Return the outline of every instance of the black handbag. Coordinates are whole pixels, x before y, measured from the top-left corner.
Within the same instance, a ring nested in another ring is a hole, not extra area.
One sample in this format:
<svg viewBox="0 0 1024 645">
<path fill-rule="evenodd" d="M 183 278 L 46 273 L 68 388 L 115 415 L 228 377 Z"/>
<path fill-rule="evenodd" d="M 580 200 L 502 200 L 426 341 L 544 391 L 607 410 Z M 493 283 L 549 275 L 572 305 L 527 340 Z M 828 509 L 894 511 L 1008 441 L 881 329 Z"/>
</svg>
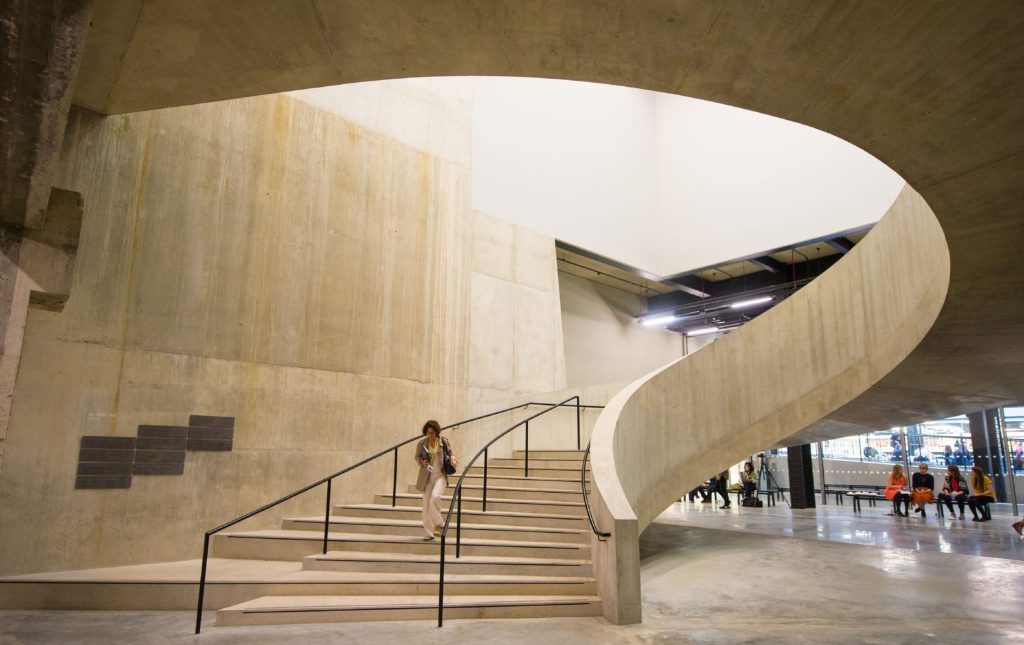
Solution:
<svg viewBox="0 0 1024 645">
<path fill-rule="evenodd" d="M 443 470 L 446 475 L 452 475 L 456 473 L 456 468 L 452 463 L 450 451 L 447 440 L 442 439 L 443 457 Z"/>
</svg>

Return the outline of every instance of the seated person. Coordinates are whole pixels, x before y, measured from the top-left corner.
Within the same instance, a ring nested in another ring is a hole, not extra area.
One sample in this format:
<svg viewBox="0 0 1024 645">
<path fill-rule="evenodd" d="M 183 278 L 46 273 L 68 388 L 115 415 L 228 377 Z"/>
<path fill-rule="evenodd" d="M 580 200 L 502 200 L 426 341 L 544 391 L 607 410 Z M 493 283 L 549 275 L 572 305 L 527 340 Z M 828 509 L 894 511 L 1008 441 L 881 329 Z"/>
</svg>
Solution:
<svg viewBox="0 0 1024 645">
<path fill-rule="evenodd" d="M 902 465 L 894 465 L 892 471 L 887 479 L 885 494 L 886 499 L 893 502 L 893 514 L 900 517 L 907 517 L 909 512 L 909 503 L 910 495 L 906 492 L 907 486 L 907 481 L 903 471 Z M 899 508 L 902 502 L 905 510 L 902 513 Z"/>
<path fill-rule="evenodd" d="M 754 469 L 751 461 L 744 464 L 743 470 L 740 474 L 743 493 L 743 498 L 749 498 L 755 495 L 758 488 L 758 474 Z"/>
<path fill-rule="evenodd" d="M 955 519 L 957 516 L 953 509 L 952 502 L 955 499 L 958 503 L 961 521 L 965 517 L 964 512 L 965 505 L 969 493 L 968 485 L 966 480 L 961 473 L 957 465 L 950 463 L 947 467 L 947 472 L 942 491 L 938 498 L 940 503 L 945 503 L 949 510 L 952 519 Z"/>
<path fill-rule="evenodd" d="M 698 495 L 702 498 L 702 503 L 711 503 L 707 482 L 705 481 L 700 484 L 688 493 L 688 500 L 693 503 Z"/>
<path fill-rule="evenodd" d="M 991 519 L 985 511 L 989 503 L 995 502 L 995 493 L 993 488 L 992 481 L 983 471 L 979 465 L 972 468 L 972 490 L 975 493 L 968 498 L 968 505 L 972 511 L 974 521 L 982 522 Z M 978 512 L 980 508 L 983 512 L 982 516 L 979 519 Z"/>
<path fill-rule="evenodd" d="M 728 472 L 727 470 L 720 473 L 713 478 L 712 494 L 712 498 L 715 492 L 722 498 L 724 502 L 719 508 L 727 509 L 731 507 L 731 503 L 728 497 Z"/>
<path fill-rule="evenodd" d="M 918 472 L 913 474 L 912 481 L 911 501 L 916 507 L 914 512 L 922 514 L 922 518 L 926 517 L 925 506 L 933 500 L 934 496 L 934 478 L 928 471 L 929 469 L 927 463 L 921 462 L 918 468 Z"/>
</svg>

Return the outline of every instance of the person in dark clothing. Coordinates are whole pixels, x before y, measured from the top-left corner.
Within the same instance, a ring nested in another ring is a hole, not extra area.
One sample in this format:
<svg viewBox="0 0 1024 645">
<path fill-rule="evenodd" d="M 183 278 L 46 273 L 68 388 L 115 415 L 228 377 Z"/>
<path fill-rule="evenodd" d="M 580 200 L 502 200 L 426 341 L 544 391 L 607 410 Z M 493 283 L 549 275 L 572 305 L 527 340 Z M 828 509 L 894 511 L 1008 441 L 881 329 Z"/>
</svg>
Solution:
<svg viewBox="0 0 1024 645">
<path fill-rule="evenodd" d="M 719 508 L 728 509 L 731 505 L 728 495 L 727 484 L 728 486 L 728 471 L 724 471 L 715 476 L 712 490 L 720 495 L 724 502 Z"/>
<path fill-rule="evenodd" d="M 934 478 L 928 471 L 928 465 L 922 461 L 919 465 L 918 472 L 913 474 L 911 488 L 911 503 L 915 505 L 915 512 L 921 514 L 922 518 L 926 517 L 925 506 L 933 500 L 934 496 Z"/>
<path fill-rule="evenodd" d="M 707 486 L 707 482 L 703 482 L 688 493 L 688 498 L 691 503 L 694 502 L 698 495 L 701 497 L 702 503 L 710 503 L 709 494 Z"/>
<path fill-rule="evenodd" d="M 749 498 L 755 495 L 758 487 L 758 475 L 753 466 L 752 462 L 746 462 L 740 474 L 744 498 Z"/>
</svg>

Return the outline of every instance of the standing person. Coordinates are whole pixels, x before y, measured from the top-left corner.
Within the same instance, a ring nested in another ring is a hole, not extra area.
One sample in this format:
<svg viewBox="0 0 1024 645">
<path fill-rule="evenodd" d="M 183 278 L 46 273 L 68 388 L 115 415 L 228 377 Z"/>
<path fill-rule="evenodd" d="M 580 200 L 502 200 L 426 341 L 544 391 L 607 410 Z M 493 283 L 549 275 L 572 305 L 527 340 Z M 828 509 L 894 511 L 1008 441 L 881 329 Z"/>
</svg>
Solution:
<svg viewBox="0 0 1024 645">
<path fill-rule="evenodd" d="M 725 502 L 719 507 L 727 510 L 731 505 L 728 495 L 727 487 L 728 483 L 728 470 L 727 470 L 720 473 L 714 477 L 714 485 L 713 492 L 717 492 Z"/>
<path fill-rule="evenodd" d="M 993 487 L 992 480 L 985 474 L 980 466 L 972 467 L 971 481 L 973 494 L 968 499 L 968 503 L 973 515 L 973 521 L 988 521 L 990 518 L 986 512 L 987 505 L 995 501 L 995 493 Z M 982 509 L 982 517 L 978 517 L 978 509 Z"/>
<path fill-rule="evenodd" d="M 756 494 L 758 486 L 758 474 L 754 469 L 752 462 L 746 462 L 742 472 L 740 473 L 743 490 L 743 498 L 749 498 Z"/>
<path fill-rule="evenodd" d="M 960 514 L 960 519 L 963 520 L 965 516 L 965 505 L 969 492 L 968 485 L 966 480 L 961 473 L 957 465 L 951 464 L 948 465 L 942 492 L 939 496 L 939 503 L 945 503 L 949 510 L 952 519 L 956 519 L 957 515 L 953 510 L 952 501 L 955 499 L 958 503 Z"/>
<path fill-rule="evenodd" d="M 901 517 L 907 517 L 909 512 L 909 501 L 910 497 L 907 491 L 907 482 L 902 465 L 894 465 L 892 471 L 888 477 L 885 493 L 885 498 L 893 502 L 893 507 L 894 515 Z M 901 512 L 899 509 L 901 502 L 904 506 L 905 511 Z"/>
<path fill-rule="evenodd" d="M 929 469 L 927 463 L 921 462 L 918 468 L 918 472 L 913 474 L 911 482 L 912 482 L 911 501 L 916 507 L 915 512 L 920 513 L 924 519 L 926 517 L 925 506 L 933 500 L 934 496 L 934 478 L 928 471 Z"/>
<path fill-rule="evenodd" d="M 423 425 L 422 434 L 426 436 L 416 446 L 416 460 L 420 467 L 416 488 L 423 492 L 422 509 L 422 518 L 425 534 L 424 540 L 433 540 L 440 531 L 444 521 L 440 511 L 441 496 L 449 484 L 443 468 L 446 452 L 453 466 L 457 466 L 457 461 L 452 453 L 448 441 L 440 436 L 441 430 L 438 421 L 430 420 Z"/>
</svg>

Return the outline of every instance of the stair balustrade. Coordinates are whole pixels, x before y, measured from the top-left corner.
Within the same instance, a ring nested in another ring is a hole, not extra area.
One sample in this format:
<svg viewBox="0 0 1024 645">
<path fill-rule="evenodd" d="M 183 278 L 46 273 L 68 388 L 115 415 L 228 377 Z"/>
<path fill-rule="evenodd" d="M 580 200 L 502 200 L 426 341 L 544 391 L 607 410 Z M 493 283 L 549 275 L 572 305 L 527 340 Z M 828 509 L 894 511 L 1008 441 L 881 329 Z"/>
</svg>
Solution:
<svg viewBox="0 0 1024 645">
<path fill-rule="evenodd" d="M 356 463 L 220 525 L 204 533 L 203 548 L 196 614 L 195 634 L 200 634 L 209 554 L 210 539 L 213 535 L 321 486 L 325 486 L 325 508 L 322 553 L 326 554 L 329 539 L 330 513 L 333 480 L 391 453 L 393 457 L 393 470 L 391 502 L 392 507 L 396 507 L 398 468 L 398 452 L 400 448 L 420 439 L 423 435 L 418 435 L 402 441 Z M 547 406 L 546 410 L 529 418 L 532 419 L 551 410 L 564 406 L 569 401 L 576 399 L 577 449 L 581 442 L 580 419 L 580 410 L 586 408 L 602 408 L 604 406 L 580 405 L 578 395 L 558 404 L 535 402 L 528 402 L 446 425 L 441 430 L 457 429 L 465 425 L 499 415 L 534 406 Z M 483 490 L 483 510 L 486 511 L 487 483 L 487 465 L 485 459 L 485 472 Z M 503 432 L 489 442 L 488 447 L 496 440 L 522 424 L 520 423 Z M 461 505 L 461 477 L 458 489 L 458 500 Z M 526 468 L 528 473 L 528 444 Z M 443 545 L 441 569 L 443 573 Z M 444 541 L 444 534 L 442 534 L 442 546 Z M 446 520 L 445 531 L 449 524 Z M 449 508 L 449 519 L 452 512 Z M 461 506 L 459 517 L 461 521 Z"/>
<path fill-rule="evenodd" d="M 464 479 L 476 461 L 483 455 L 484 461 L 484 476 L 481 505 L 482 510 L 486 512 L 487 502 L 488 456 L 490 446 L 523 425 L 525 432 L 524 477 L 529 477 L 529 422 L 552 411 L 565 406 L 576 407 L 577 450 L 581 450 L 581 432 L 580 411 L 584 408 L 603 409 L 604 406 L 584 405 L 580 403 L 580 397 L 576 395 L 556 404 L 541 404 L 549 407 L 522 420 L 496 435 L 481 448 L 465 466 L 452 494 L 450 503 L 440 535 L 439 578 L 438 589 L 438 627 L 443 627 L 445 561 L 446 555 L 446 539 L 453 513 L 457 508 L 456 519 L 456 559 L 461 556 L 462 487 Z M 585 508 L 593 531 L 601 539 L 606 539 L 612 535 L 598 530 L 586 499 L 586 457 L 589 453 L 590 448 L 589 441 L 581 468 L 581 485 Z"/>
</svg>

